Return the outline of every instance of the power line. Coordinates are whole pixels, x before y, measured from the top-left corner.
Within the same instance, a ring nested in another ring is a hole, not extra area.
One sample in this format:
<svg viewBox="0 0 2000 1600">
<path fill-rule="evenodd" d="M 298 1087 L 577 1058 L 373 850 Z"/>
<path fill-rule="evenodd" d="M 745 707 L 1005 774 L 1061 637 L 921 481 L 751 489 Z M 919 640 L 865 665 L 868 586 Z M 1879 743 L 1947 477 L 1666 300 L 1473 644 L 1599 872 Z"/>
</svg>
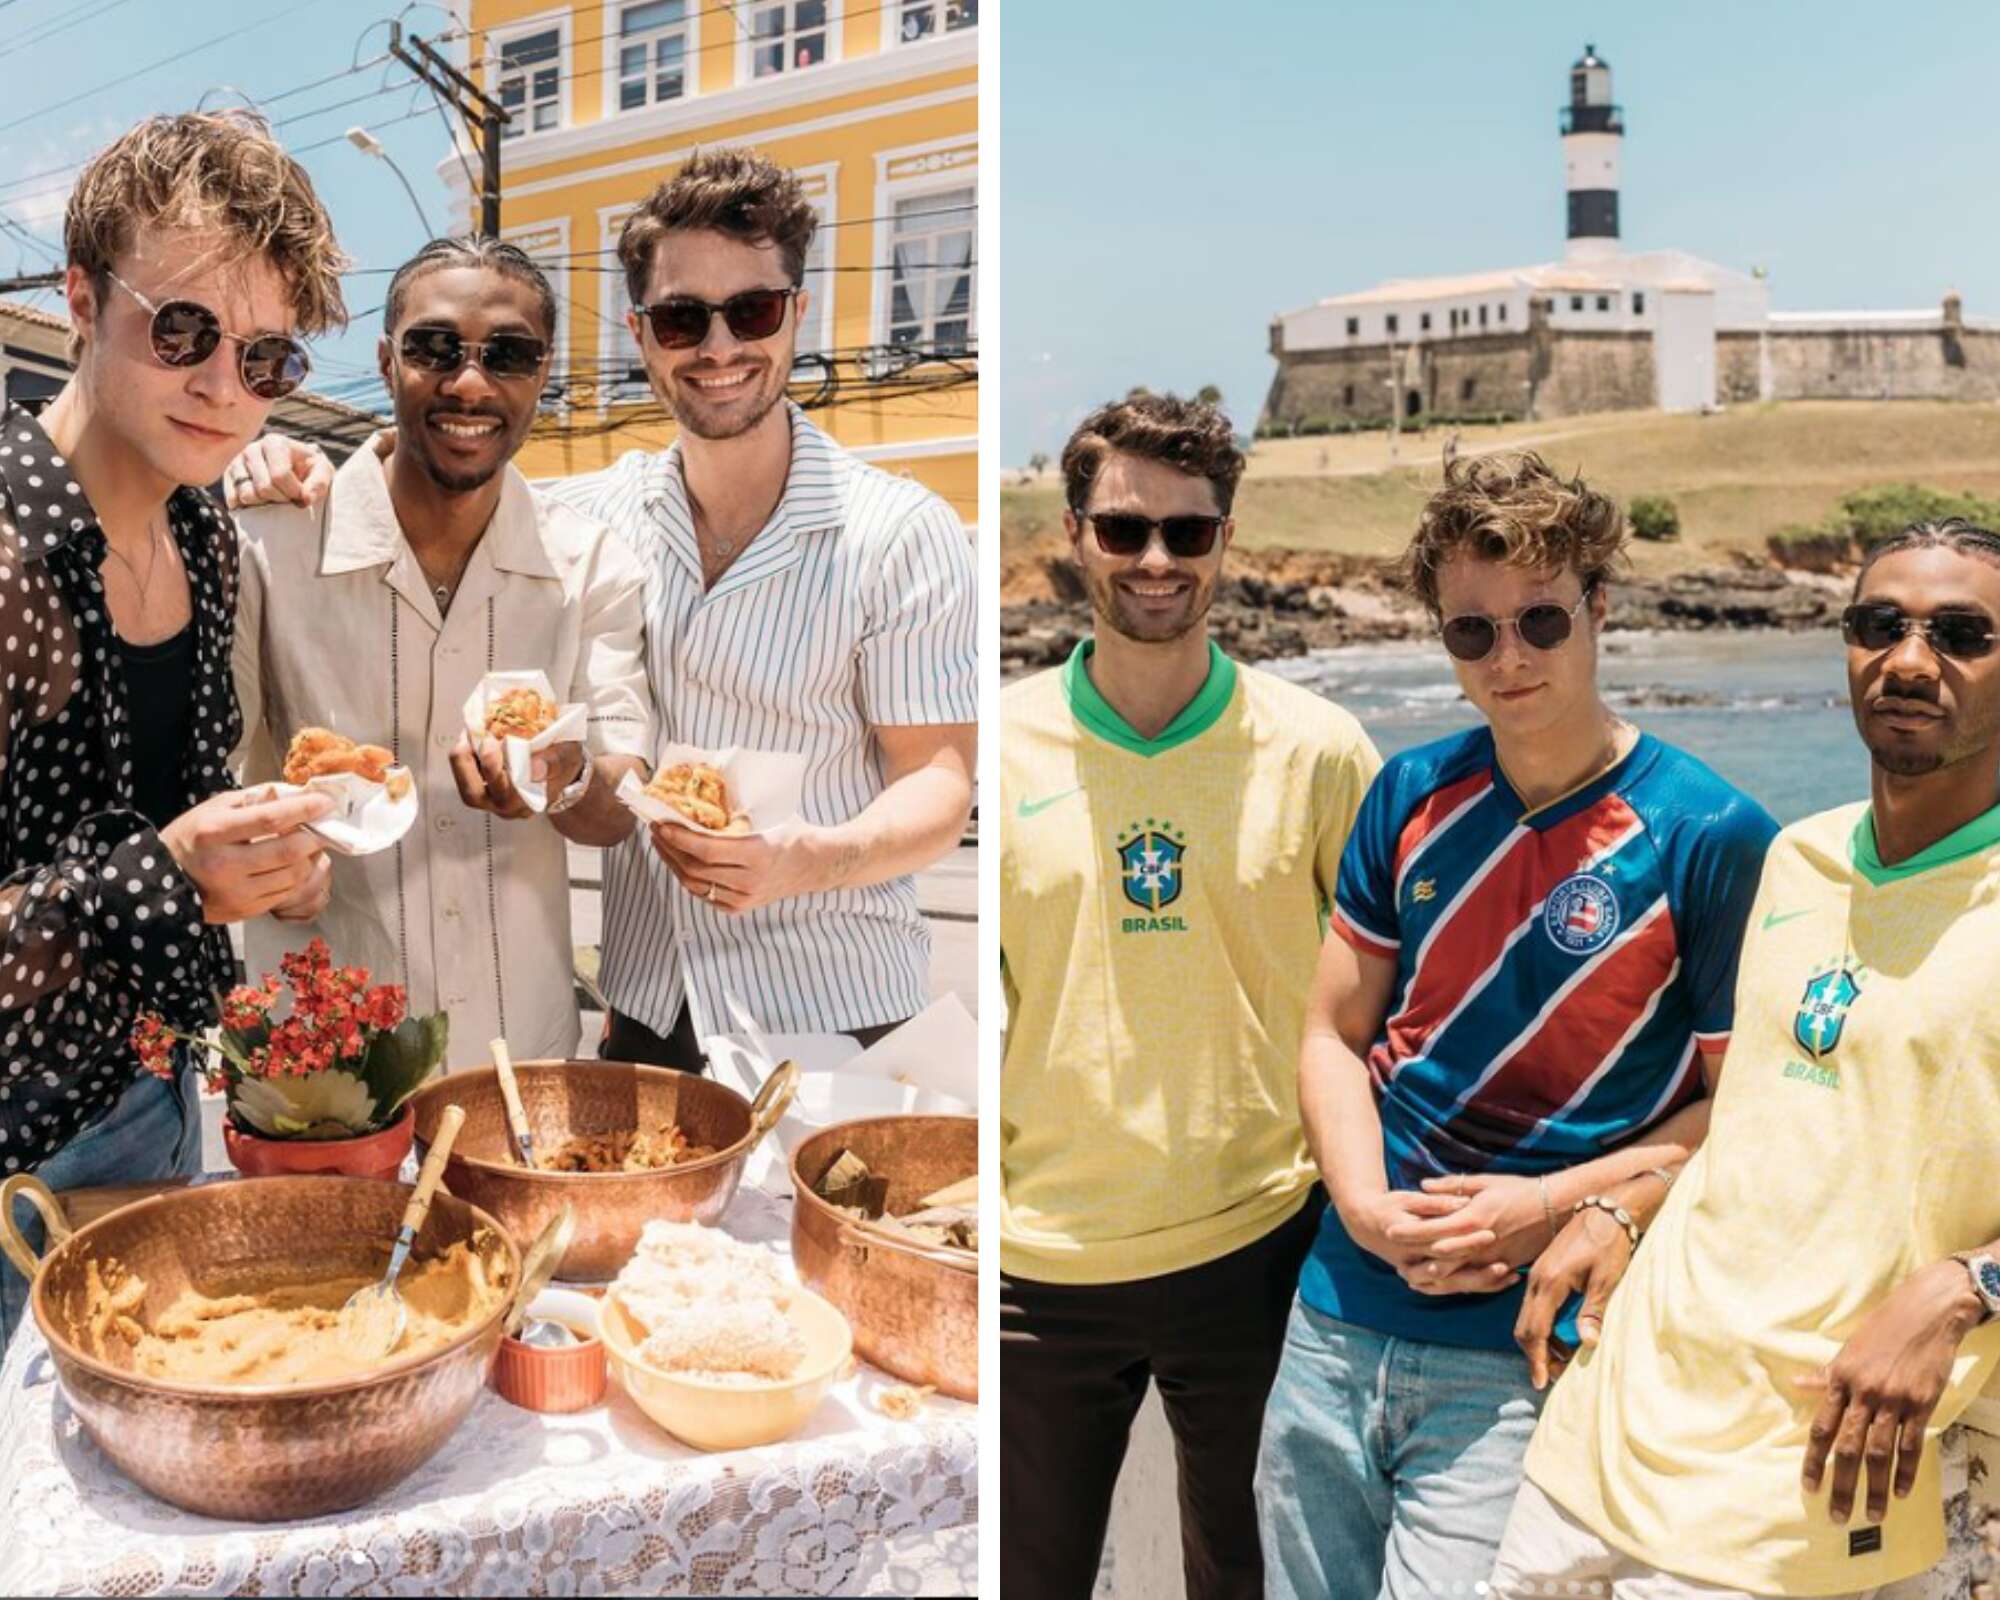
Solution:
<svg viewBox="0 0 2000 1600">
<path fill-rule="evenodd" d="M 82 11 L 52 19 L 47 19 L 0 43 L 0 51 L 10 51 L 26 48 L 104 14 L 128 2 L 128 0 L 105 0 L 93 10 L 86 6 Z"/>
</svg>

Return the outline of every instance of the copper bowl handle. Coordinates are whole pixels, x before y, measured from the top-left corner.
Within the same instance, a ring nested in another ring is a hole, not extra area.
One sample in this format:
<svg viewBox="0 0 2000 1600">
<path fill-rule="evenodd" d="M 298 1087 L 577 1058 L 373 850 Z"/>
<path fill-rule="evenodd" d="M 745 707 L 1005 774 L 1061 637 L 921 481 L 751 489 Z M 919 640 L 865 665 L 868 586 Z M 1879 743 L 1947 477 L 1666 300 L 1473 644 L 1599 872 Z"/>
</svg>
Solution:
<svg viewBox="0 0 2000 1600">
<path fill-rule="evenodd" d="M 745 1144 L 753 1146 L 771 1131 L 782 1117 L 796 1095 L 800 1074 L 796 1063 L 788 1060 L 777 1066 L 760 1088 L 751 1106 L 751 1129 Z"/>
<path fill-rule="evenodd" d="M 47 1227 L 47 1247 L 52 1250 L 70 1237 L 73 1231 L 53 1191 L 33 1174 L 21 1173 L 0 1182 L 0 1250 L 31 1284 L 39 1268 L 38 1258 L 13 1220 L 13 1207 L 16 1197 L 25 1197 L 41 1215 Z"/>
</svg>

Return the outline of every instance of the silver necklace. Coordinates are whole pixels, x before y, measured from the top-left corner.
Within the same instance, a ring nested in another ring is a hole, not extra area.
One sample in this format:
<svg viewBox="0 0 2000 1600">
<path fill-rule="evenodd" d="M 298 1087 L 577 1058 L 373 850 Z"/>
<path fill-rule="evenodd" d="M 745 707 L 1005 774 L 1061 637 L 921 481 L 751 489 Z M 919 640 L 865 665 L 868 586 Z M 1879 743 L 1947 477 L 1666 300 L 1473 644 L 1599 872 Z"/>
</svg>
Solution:
<svg viewBox="0 0 2000 1600">
<path fill-rule="evenodd" d="M 156 573 L 159 562 L 160 532 L 156 512 L 148 523 L 150 558 L 145 578 L 141 579 L 133 562 L 106 536 L 106 552 L 118 560 L 130 573 L 138 589 L 140 615 L 144 615 L 151 582 Z"/>
</svg>

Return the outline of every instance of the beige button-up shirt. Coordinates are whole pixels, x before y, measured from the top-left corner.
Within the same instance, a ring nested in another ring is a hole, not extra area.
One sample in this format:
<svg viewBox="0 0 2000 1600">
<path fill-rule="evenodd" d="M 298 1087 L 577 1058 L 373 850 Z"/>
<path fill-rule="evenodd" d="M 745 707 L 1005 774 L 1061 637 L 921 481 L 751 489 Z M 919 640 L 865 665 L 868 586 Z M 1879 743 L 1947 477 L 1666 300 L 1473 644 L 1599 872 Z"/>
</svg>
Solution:
<svg viewBox="0 0 2000 1600">
<path fill-rule="evenodd" d="M 332 900 L 316 923 L 257 920 L 245 926 L 247 967 L 253 979 L 320 934 L 338 963 L 366 965 L 377 980 L 406 983 L 411 1012 L 448 1011 L 450 1067 L 489 1061 L 489 1040 L 504 1035 L 517 1058 L 574 1055 L 578 1042 L 566 844 L 545 816 L 510 822 L 466 807 L 459 798 L 448 756 L 464 729 L 463 704 L 489 670 L 545 670 L 560 700 L 588 704 L 591 752 L 652 756 L 652 712 L 643 656 L 642 571 L 635 557 L 597 522 L 543 497 L 510 465 L 495 515 L 471 557 L 448 613 L 443 615 L 395 516 L 382 460 L 372 442 L 352 455 L 320 508 L 266 507 L 240 514 L 244 561 L 233 667 L 246 730 L 236 757 L 246 783 L 275 778 L 293 733 L 314 724 L 391 748 L 417 779 L 419 817 L 398 846 L 356 859 L 332 855 Z"/>
</svg>

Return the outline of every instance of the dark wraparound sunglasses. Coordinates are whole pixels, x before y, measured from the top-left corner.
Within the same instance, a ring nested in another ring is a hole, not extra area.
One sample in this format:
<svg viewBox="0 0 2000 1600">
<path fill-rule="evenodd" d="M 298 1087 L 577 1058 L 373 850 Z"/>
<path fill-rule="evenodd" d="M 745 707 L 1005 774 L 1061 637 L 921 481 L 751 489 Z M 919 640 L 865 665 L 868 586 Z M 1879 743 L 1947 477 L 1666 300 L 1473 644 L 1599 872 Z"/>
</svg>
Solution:
<svg viewBox="0 0 2000 1600">
<path fill-rule="evenodd" d="M 227 339 L 238 346 L 238 373 L 245 389 L 259 400 L 274 401 L 299 389 L 311 369 L 304 347 L 288 336 L 271 333 L 247 337 L 225 332 L 216 313 L 197 302 L 177 298 L 158 305 L 113 272 L 106 275 L 151 315 L 149 339 L 152 356 L 163 366 L 177 370 L 201 366 Z"/>
<path fill-rule="evenodd" d="M 1139 556 L 1148 548 L 1154 528 L 1159 529 L 1167 552 L 1176 559 L 1194 559 L 1210 554 L 1225 517 L 1213 515 L 1187 514 L 1151 519 L 1135 513 L 1096 513 L 1084 514 L 1101 549 L 1108 555 L 1123 557 Z"/>
<path fill-rule="evenodd" d="M 697 346 L 706 338 L 714 316 L 722 315 L 733 337 L 745 343 L 771 338 L 782 327 L 788 302 L 799 291 L 795 286 L 781 289 L 758 289 L 741 292 L 717 304 L 691 296 L 672 296 L 660 302 L 635 308 L 649 322 L 655 342 L 663 348 L 680 349 Z"/>
<path fill-rule="evenodd" d="M 1982 658 L 1995 648 L 1994 624 L 1982 614 L 1947 610 L 1926 618 L 1912 617 L 1895 605 L 1884 602 L 1850 604 L 1842 614 L 1843 638 L 1850 644 L 1873 652 L 1891 649 L 1914 631 L 1922 634 L 1933 651 L 1942 656 L 1966 660 Z"/>
<path fill-rule="evenodd" d="M 1477 663 L 1496 649 L 1502 628 L 1511 626 L 1524 643 L 1542 652 L 1556 649 L 1570 638 L 1576 613 L 1589 601 L 1592 591 L 1588 589 L 1574 606 L 1566 608 L 1549 601 L 1526 606 L 1512 618 L 1497 619 L 1478 614 L 1464 614 L 1443 620 L 1439 634 L 1449 654 L 1461 661 Z"/>
<path fill-rule="evenodd" d="M 454 373 L 471 357 L 491 377 L 511 379 L 537 374 L 549 348 L 544 341 L 525 334 L 499 332 L 482 341 L 469 340 L 450 327 L 416 327 L 405 330 L 398 344 L 403 360 L 425 371 L 440 374 Z"/>
</svg>

